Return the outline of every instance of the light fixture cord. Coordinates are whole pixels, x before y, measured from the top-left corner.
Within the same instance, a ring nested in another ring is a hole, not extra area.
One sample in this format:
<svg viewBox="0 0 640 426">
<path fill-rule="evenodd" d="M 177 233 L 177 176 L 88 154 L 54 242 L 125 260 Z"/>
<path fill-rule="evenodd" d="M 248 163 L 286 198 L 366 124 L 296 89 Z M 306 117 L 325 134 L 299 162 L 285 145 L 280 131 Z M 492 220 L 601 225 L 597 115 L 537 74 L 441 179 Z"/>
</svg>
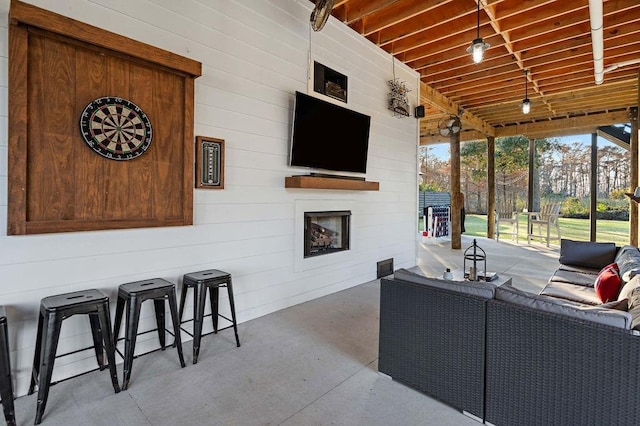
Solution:
<svg viewBox="0 0 640 426">
<path fill-rule="evenodd" d="M 528 70 L 525 70 L 525 99 L 528 99 L 528 82 L 527 80 Z"/>
<path fill-rule="evenodd" d="M 481 37 L 479 35 L 480 19 L 480 0 L 478 0 L 477 3 L 477 39 Z"/>
</svg>

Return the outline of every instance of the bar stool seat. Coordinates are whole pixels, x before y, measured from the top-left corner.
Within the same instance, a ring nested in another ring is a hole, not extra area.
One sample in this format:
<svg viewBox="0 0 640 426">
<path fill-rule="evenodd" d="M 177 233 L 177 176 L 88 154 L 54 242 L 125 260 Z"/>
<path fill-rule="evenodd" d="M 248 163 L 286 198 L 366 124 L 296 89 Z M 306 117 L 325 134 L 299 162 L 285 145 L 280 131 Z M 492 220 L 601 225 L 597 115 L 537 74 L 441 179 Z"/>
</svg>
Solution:
<svg viewBox="0 0 640 426">
<path fill-rule="evenodd" d="M 237 347 L 240 347 L 240 343 L 237 330 L 237 325 L 231 275 L 226 272 L 214 269 L 188 273 L 183 276 L 183 281 L 181 294 L 179 315 L 181 323 L 188 289 L 193 287 L 194 291 L 194 313 L 193 317 L 194 325 L 193 364 L 197 363 L 199 353 L 202 334 L 202 326 L 206 302 L 206 295 L 208 289 L 211 308 L 211 314 L 214 333 L 218 332 L 218 317 L 221 317 L 231 322 L 234 330 Z M 218 309 L 219 287 L 226 287 L 227 289 L 231 313 L 231 319 L 225 317 L 219 314 Z"/>
<path fill-rule="evenodd" d="M 0 392 L 5 420 L 8 426 L 13 426 L 17 423 L 15 422 L 14 399 L 12 380 L 10 362 L 10 353 L 8 339 L 8 335 L 7 320 L 4 306 L 0 306 Z"/>
<path fill-rule="evenodd" d="M 126 303 L 127 309 L 126 320 L 124 365 L 122 389 L 126 390 L 129 384 L 134 356 L 137 333 L 142 303 L 147 300 L 153 300 L 154 304 L 158 335 L 162 350 L 165 350 L 165 300 L 168 300 L 171 313 L 174 331 L 174 341 L 173 346 L 177 346 L 181 368 L 185 367 L 180 334 L 180 330 L 174 284 L 161 278 L 152 279 L 133 282 L 120 285 L 119 287 L 113 336 L 114 340 L 114 348 L 117 341 L 124 310 Z"/>
<path fill-rule="evenodd" d="M 40 424 L 47 402 L 62 321 L 76 314 L 85 314 L 89 316 L 97 362 L 101 370 L 105 369 L 103 354 L 103 343 L 106 354 L 113 387 L 116 393 L 120 392 L 115 363 L 115 352 L 112 343 L 109 298 L 99 290 L 91 289 L 42 298 L 41 303 L 31 382 L 28 394 L 33 394 L 36 384 L 38 385 L 38 393 L 35 425 Z"/>
</svg>

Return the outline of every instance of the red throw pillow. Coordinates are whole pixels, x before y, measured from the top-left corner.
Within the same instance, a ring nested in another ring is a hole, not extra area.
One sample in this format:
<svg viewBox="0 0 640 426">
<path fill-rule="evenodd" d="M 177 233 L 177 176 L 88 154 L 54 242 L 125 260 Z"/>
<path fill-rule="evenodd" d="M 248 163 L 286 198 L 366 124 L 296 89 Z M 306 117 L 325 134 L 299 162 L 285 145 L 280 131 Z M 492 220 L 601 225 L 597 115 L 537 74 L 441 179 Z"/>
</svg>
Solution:
<svg viewBox="0 0 640 426">
<path fill-rule="evenodd" d="M 604 267 L 599 273 L 594 284 L 596 294 L 600 299 L 604 303 L 608 302 L 617 298 L 621 282 L 618 265 L 614 263 Z"/>
<path fill-rule="evenodd" d="M 619 273 L 620 271 L 618 264 L 614 262 L 604 267 L 603 269 L 612 267 L 613 268 Z"/>
</svg>

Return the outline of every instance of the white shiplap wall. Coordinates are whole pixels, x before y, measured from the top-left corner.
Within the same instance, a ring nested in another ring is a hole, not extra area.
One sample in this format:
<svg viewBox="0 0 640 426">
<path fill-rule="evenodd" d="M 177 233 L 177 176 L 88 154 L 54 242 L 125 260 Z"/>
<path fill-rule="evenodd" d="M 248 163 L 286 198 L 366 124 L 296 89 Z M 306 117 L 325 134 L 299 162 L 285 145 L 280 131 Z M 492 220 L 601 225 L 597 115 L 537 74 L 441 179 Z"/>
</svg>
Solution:
<svg viewBox="0 0 640 426">
<path fill-rule="evenodd" d="M 32 4 L 202 62 L 204 74 L 196 80 L 195 134 L 226 139 L 225 189 L 220 191 L 194 190 L 194 226 L 6 237 L 7 185 L 7 24 L 9 0 L 0 0 L 0 222 L 0 303 L 7 306 L 16 394 L 27 393 L 35 339 L 36 319 L 41 297 L 88 288 L 101 288 L 115 301 L 118 284 L 157 276 L 179 283 L 184 273 L 214 267 L 233 273 L 238 317 L 241 322 L 374 279 L 377 261 L 392 257 L 396 267 L 413 266 L 416 259 L 416 207 L 418 123 L 414 118 L 395 119 L 386 107 L 393 70 L 391 57 L 331 18 L 321 33 L 310 32 L 308 21 L 312 5 L 308 0 L 70 0 L 29 0 Z M 372 116 L 367 180 L 380 182 L 380 192 L 313 190 L 285 190 L 284 177 L 309 171 L 287 167 L 287 161 L 294 91 L 307 92 L 309 46 L 312 58 L 349 76 L 349 108 Z M 352 251 L 304 260 L 298 243 L 301 211 L 320 208 L 324 210 L 352 209 Z M 64 321 L 59 353 L 90 345 L 89 327 L 84 317 Z M 90 350 L 57 360 L 54 380 L 96 367 Z M 394 73 L 409 86 L 412 108 L 418 97 L 418 74 L 397 63 Z M 151 307 L 144 307 L 142 329 L 154 328 Z M 155 344 L 156 338 L 150 333 L 139 342 L 140 350 Z"/>
</svg>

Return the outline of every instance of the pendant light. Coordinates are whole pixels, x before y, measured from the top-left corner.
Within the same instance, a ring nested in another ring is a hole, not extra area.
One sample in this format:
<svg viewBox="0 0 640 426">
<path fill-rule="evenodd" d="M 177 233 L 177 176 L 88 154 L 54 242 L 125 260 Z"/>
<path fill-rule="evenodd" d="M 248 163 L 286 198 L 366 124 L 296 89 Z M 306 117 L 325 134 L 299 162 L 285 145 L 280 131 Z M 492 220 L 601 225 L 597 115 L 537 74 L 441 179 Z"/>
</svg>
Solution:
<svg viewBox="0 0 640 426">
<path fill-rule="evenodd" d="M 531 104 L 530 100 L 528 98 L 528 85 L 527 76 L 529 72 L 529 71 L 525 69 L 524 71 L 525 77 L 525 97 L 523 101 L 522 102 L 522 110 L 523 114 L 527 114 L 530 112 Z"/>
<path fill-rule="evenodd" d="M 467 53 L 472 54 L 473 62 L 477 64 L 483 61 L 484 51 L 486 51 L 490 47 L 490 43 L 485 43 L 483 39 L 480 36 L 480 0 L 477 0 L 477 37 L 473 41 L 471 45 L 466 49 Z"/>
</svg>

